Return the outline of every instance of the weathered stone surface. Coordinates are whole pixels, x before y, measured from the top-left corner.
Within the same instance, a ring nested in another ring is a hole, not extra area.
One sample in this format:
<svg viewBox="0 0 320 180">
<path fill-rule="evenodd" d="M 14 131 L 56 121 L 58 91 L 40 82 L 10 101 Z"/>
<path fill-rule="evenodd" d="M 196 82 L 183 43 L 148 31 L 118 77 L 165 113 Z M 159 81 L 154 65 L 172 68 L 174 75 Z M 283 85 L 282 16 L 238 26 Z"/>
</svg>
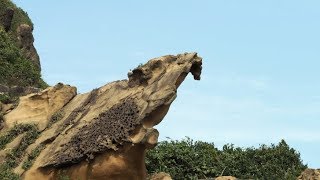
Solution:
<svg viewBox="0 0 320 180">
<path fill-rule="evenodd" d="M 61 84 L 47 89 L 41 92 L 21 97 L 19 105 L 5 116 L 5 130 L 11 127 L 16 123 L 36 123 L 42 132 L 36 142 L 28 147 L 26 152 L 30 152 L 36 147 L 41 145 L 45 147 L 38 156 L 30 169 L 26 171 L 21 168 L 22 161 L 14 171 L 19 174 L 25 179 L 59 179 L 62 175 L 74 179 L 146 179 L 147 175 L 144 160 L 146 149 L 154 147 L 157 143 L 159 132 L 152 127 L 161 122 L 168 111 L 171 104 L 176 97 L 177 89 L 190 71 L 193 75 L 199 81 L 202 67 L 202 59 L 195 53 L 187 53 L 174 56 L 170 55 L 152 59 L 144 65 L 136 68 L 130 73 L 127 80 L 116 81 L 105 85 L 88 93 L 75 95 L 76 91 L 74 87 L 66 86 Z"/>
<path fill-rule="evenodd" d="M 236 180 L 238 179 L 232 176 L 221 176 L 214 179 L 217 180 Z"/>
<path fill-rule="evenodd" d="M 33 44 L 34 42 L 34 38 L 32 33 L 33 29 L 32 27 L 26 24 L 23 24 L 19 25 L 16 31 L 17 31 L 17 37 L 19 44 L 24 56 L 25 57 L 30 60 L 31 60 L 34 65 L 40 70 L 41 70 L 40 59 L 38 54 Z"/>
<path fill-rule="evenodd" d="M 301 175 L 296 179 L 301 180 L 320 180 L 320 169 L 308 169 L 310 168 L 307 169 L 301 173 Z"/>
<path fill-rule="evenodd" d="M 59 84 L 55 86 L 48 88 L 41 92 L 37 93 L 30 94 L 26 96 L 20 97 L 20 101 L 17 107 L 9 113 L 4 116 L 5 120 L 5 127 L 11 128 L 17 123 L 34 123 L 38 125 L 39 129 L 43 130 L 47 125 L 51 116 L 69 102 L 76 94 L 76 87 L 66 86 L 62 84 Z"/>
<path fill-rule="evenodd" d="M 149 180 L 172 180 L 171 176 L 167 173 L 161 172 L 159 173 L 154 174 L 147 178 Z"/>
</svg>

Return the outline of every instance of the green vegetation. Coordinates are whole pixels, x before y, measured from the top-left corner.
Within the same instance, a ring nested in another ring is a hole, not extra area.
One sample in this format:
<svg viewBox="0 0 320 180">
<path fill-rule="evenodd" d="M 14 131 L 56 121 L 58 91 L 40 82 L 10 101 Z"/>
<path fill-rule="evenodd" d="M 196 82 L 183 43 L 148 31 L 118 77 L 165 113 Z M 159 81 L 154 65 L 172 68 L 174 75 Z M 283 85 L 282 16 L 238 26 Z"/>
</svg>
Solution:
<svg viewBox="0 0 320 180">
<path fill-rule="evenodd" d="M 58 111 L 52 115 L 49 122 L 47 126 L 47 128 L 49 128 L 55 123 L 63 118 L 63 112 L 62 111 Z"/>
<path fill-rule="evenodd" d="M 31 86 L 41 88 L 46 88 L 48 85 L 41 79 L 41 75 L 39 70 L 31 61 L 27 59 L 22 55 L 22 51 L 18 48 L 18 44 L 16 32 L 17 27 L 21 24 L 27 24 L 33 27 L 33 25 L 30 19 L 26 13 L 9 0 L 0 0 L 0 15 L 3 15 L 8 8 L 14 9 L 14 14 L 13 19 L 11 24 L 11 28 L 9 32 L 5 32 L 2 26 L 0 26 L 0 84 L 11 86 L 16 85 L 25 87 L 26 86 Z"/>
<path fill-rule="evenodd" d="M 210 178 L 216 177 L 222 175 L 226 176 L 228 175 L 243 179 L 296 179 L 299 175 L 306 167 L 302 162 L 300 158 L 300 154 L 288 146 L 286 142 L 283 140 L 276 145 L 272 144 L 271 146 L 262 145 L 258 148 L 241 148 L 228 144 L 224 146 L 222 150 L 218 150 L 213 143 L 209 143 L 198 141 L 195 142 L 188 138 L 181 141 L 168 141 L 160 142 L 156 148 L 148 151 L 146 158 L 146 165 L 149 173 L 162 172 L 166 172 L 170 174 L 173 179 L 187 179 Z"/>
<path fill-rule="evenodd" d="M 35 160 L 43 149 L 44 149 L 45 146 L 41 144 L 38 146 L 33 150 L 32 151 L 30 154 L 28 154 L 27 160 L 23 162 L 22 168 L 25 170 L 28 170 L 33 164 Z"/>
<path fill-rule="evenodd" d="M 0 137 L 0 149 L 2 149 L 10 142 L 20 134 L 24 133 L 25 131 L 25 135 L 22 138 L 18 146 L 14 148 L 7 153 L 4 161 L 5 162 L 0 165 L 0 179 L 19 179 L 18 175 L 14 174 L 12 170 L 20 163 L 23 155 L 24 155 L 25 151 L 30 144 L 34 143 L 39 134 L 39 133 L 38 129 L 36 125 L 26 124 L 20 124 L 15 126 L 11 129 L 4 135 Z"/>
<path fill-rule="evenodd" d="M 0 95 L 0 102 L 4 104 L 9 104 L 11 103 L 18 104 L 19 98 L 15 96 L 10 96 L 9 94 L 5 93 L 1 94 Z"/>
<path fill-rule="evenodd" d="M 25 132 L 30 131 L 34 131 L 36 127 L 35 125 L 25 124 L 19 124 L 17 125 L 16 125 L 3 135 L 0 136 L 0 150 L 2 149 L 9 143 L 13 140 L 19 135 Z"/>
<path fill-rule="evenodd" d="M 3 180 L 17 180 L 21 179 L 19 177 L 19 175 L 18 175 L 13 172 L 12 173 L 12 168 L 6 163 L 2 164 L 0 166 L 0 178 Z"/>
<path fill-rule="evenodd" d="M 0 0 L 0 15 L 4 14 L 6 10 L 6 9 L 11 8 L 15 10 L 15 11 L 12 22 L 12 30 L 10 33 L 14 34 L 16 33 L 15 31 L 20 24 L 27 24 L 33 27 L 33 24 L 31 20 L 28 16 L 28 14 L 21 9 L 22 8 L 17 7 L 14 3 L 9 0 Z"/>
<path fill-rule="evenodd" d="M 41 88 L 46 85 L 41 78 L 40 72 L 32 63 L 32 62 L 24 58 L 20 50 L 14 43 L 7 33 L 0 27 L 0 80 L 0 84 L 3 84 L 11 86 L 13 85 L 26 86 L 33 86 Z"/>
</svg>

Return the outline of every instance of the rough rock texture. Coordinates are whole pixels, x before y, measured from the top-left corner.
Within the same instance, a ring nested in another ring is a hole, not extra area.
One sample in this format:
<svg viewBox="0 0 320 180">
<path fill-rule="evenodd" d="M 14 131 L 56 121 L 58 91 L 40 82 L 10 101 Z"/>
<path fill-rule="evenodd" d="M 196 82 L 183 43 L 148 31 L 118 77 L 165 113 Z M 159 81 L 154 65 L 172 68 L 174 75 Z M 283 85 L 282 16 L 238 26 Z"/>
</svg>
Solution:
<svg viewBox="0 0 320 180">
<path fill-rule="evenodd" d="M 214 179 L 217 180 L 236 180 L 238 179 L 232 176 L 221 176 Z"/>
<path fill-rule="evenodd" d="M 296 179 L 301 180 L 320 180 L 320 169 L 306 169 L 306 170 L 302 172 L 302 174 Z"/>
<path fill-rule="evenodd" d="M 138 67 L 128 74 L 128 80 L 115 81 L 85 94 L 79 94 L 75 96 L 75 88 L 61 84 L 47 89 L 39 93 L 31 94 L 20 98 L 20 103 L 16 108 L 4 116 L 6 130 L 16 123 L 33 123 L 37 124 L 41 133 L 36 141 L 27 148 L 27 154 L 37 147 L 45 146 L 29 170 L 25 171 L 22 167 L 22 162 L 27 159 L 25 155 L 19 165 L 13 171 L 25 179 L 58 179 L 66 176 L 72 179 L 146 179 L 147 175 L 144 160 L 146 149 L 153 148 L 157 143 L 158 131 L 152 127 L 161 122 L 168 111 L 171 104 L 176 99 L 177 89 L 190 71 L 196 80 L 200 80 L 202 65 L 202 59 L 195 53 L 186 53 L 175 56 L 170 55 L 152 59 L 144 65 Z"/>
<path fill-rule="evenodd" d="M 159 173 L 154 174 L 147 178 L 149 180 L 172 180 L 171 176 L 167 173 L 161 172 Z"/>
<path fill-rule="evenodd" d="M 20 97 L 20 101 L 17 107 L 10 112 L 4 112 L 7 114 L 4 116 L 5 120 L 5 127 L 13 127 L 16 123 L 20 124 L 21 123 L 33 123 L 37 124 L 39 129 L 42 130 L 46 127 L 49 122 L 50 118 L 54 113 L 60 109 L 72 99 L 76 94 L 76 87 L 66 86 L 62 84 L 59 84 L 55 86 L 48 88 L 41 92 L 27 95 L 27 96 Z"/>
<path fill-rule="evenodd" d="M 19 25 L 16 31 L 17 31 L 17 37 L 20 48 L 26 58 L 32 61 L 35 66 L 36 67 L 40 70 L 41 70 L 40 59 L 38 54 L 33 44 L 34 42 L 34 38 L 32 32 L 33 32 L 33 28 L 30 26 L 26 24 L 23 24 Z"/>
</svg>

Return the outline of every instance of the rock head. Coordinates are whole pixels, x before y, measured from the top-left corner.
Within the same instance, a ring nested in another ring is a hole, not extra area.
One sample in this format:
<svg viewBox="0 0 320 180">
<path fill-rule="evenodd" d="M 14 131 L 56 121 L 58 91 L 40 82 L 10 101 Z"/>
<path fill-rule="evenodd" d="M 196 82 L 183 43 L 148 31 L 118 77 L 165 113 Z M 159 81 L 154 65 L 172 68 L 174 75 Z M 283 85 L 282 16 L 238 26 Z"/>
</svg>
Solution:
<svg viewBox="0 0 320 180">
<path fill-rule="evenodd" d="M 19 125 L 33 124 L 38 132 L 34 141 L 27 146 L 26 153 L 22 156 L 14 169 L 15 172 L 25 179 L 58 179 L 62 176 L 66 176 L 72 179 L 146 179 L 146 171 L 144 159 L 146 150 L 157 145 L 159 132 L 153 127 L 159 124 L 167 113 L 171 104 L 177 96 L 177 89 L 190 71 L 195 80 L 200 80 L 202 65 L 202 58 L 195 53 L 185 53 L 174 56 L 170 55 L 152 59 L 128 73 L 128 79 L 112 82 L 85 94 L 76 94 L 76 88 L 61 84 L 49 88 L 37 93 L 30 94 L 20 98 L 20 103 L 13 109 L 6 111 L 4 117 L 4 135 Z M 25 162 L 29 160 L 31 155 L 37 149 L 37 155 L 26 168 Z M 0 161 L 3 154 L 6 148 L 0 152 Z"/>
</svg>

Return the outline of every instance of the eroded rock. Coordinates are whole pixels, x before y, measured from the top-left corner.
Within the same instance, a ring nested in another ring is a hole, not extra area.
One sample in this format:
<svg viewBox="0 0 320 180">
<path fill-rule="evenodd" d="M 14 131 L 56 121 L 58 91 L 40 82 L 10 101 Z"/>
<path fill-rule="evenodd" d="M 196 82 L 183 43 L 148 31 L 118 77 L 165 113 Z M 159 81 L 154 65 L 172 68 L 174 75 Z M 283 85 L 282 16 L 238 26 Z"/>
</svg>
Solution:
<svg viewBox="0 0 320 180">
<path fill-rule="evenodd" d="M 307 168 L 309 169 L 304 170 L 301 174 L 297 179 L 300 180 L 320 180 L 320 169 L 311 169 Z"/>
<path fill-rule="evenodd" d="M 22 24 L 20 25 L 19 25 L 16 31 L 17 32 L 17 36 L 18 42 L 23 53 L 24 57 L 32 61 L 32 62 L 39 71 L 41 70 L 40 59 L 36 49 L 35 48 L 33 44 L 34 42 L 34 38 L 32 33 L 34 28 L 27 24 Z"/>
<path fill-rule="evenodd" d="M 21 96 L 18 106 L 9 113 L 4 116 L 5 120 L 5 125 L 8 129 L 12 127 L 16 124 L 25 123 L 32 123 L 37 124 L 40 130 L 45 129 L 49 121 L 51 116 L 69 102 L 76 94 L 76 89 L 77 88 L 61 84 L 59 84 L 53 87 L 50 87 L 38 93 L 33 93 L 26 96 Z"/>
<path fill-rule="evenodd" d="M 177 94 L 177 89 L 190 71 L 195 79 L 199 81 L 202 67 L 202 59 L 195 53 L 186 53 L 175 56 L 170 55 L 152 59 L 144 65 L 138 67 L 128 74 L 128 80 L 115 81 L 85 94 L 79 94 L 75 96 L 75 88 L 61 84 L 47 89 L 39 93 L 21 97 L 19 105 L 11 112 L 5 115 L 5 123 L 9 128 L 15 123 L 37 123 L 41 133 L 36 142 L 28 148 L 26 152 L 31 152 L 34 147 L 45 146 L 30 168 L 27 172 L 21 168 L 22 161 L 15 171 L 25 179 L 57 179 L 63 175 L 73 179 L 145 179 L 147 174 L 144 161 L 146 149 L 152 148 L 157 144 L 159 132 L 153 127 L 161 122 L 168 111 Z"/>
</svg>

